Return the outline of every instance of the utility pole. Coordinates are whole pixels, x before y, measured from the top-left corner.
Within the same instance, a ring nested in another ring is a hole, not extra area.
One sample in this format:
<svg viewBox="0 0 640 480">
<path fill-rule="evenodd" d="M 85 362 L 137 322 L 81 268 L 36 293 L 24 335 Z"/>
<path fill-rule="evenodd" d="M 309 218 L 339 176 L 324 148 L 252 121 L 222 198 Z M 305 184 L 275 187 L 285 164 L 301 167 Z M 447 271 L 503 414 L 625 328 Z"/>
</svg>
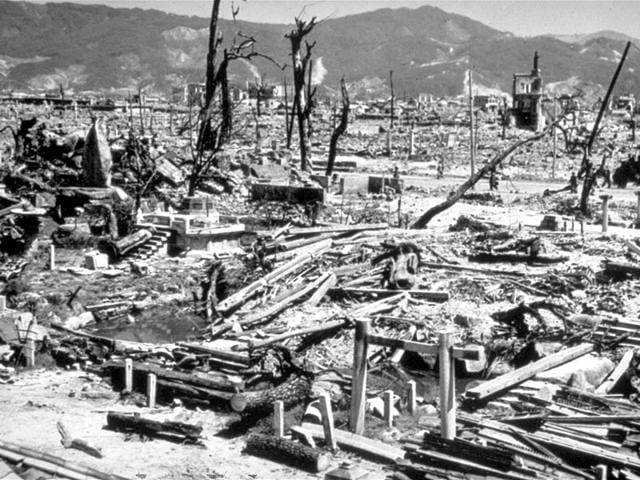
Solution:
<svg viewBox="0 0 640 480">
<path fill-rule="evenodd" d="M 506 97 L 503 97 L 503 103 L 502 124 L 502 140 L 506 140 L 506 131 L 508 114 L 507 109 L 507 101 Z"/>
<path fill-rule="evenodd" d="M 554 124 L 553 128 L 553 152 L 552 171 L 551 175 L 553 180 L 555 178 L 556 167 L 557 153 L 557 128 Z M 554 123 L 557 121 L 558 115 L 558 108 L 557 97 L 554 93 L 554 112 L 553 119 Z"/>
<path fill-rule="evenodd" d="M 469 96 L 469 105 L 470 127 L 470 166 L 471 176 L 473 176 L 475 169 L 475 139 L 473 105 L 474 101 L 473 97 L 472 82 L 472 72 L 470 68 L 468 72 Z"/>
<path fill-rule="evenodd" d="M 394 127 L 395 105 L 394 87 L 393 82 L 393 70 L 390 70 L 389 74 L 390 78 L 391 99 L 390 110 L 390 128 L 393 129 Z"/>
</svg>

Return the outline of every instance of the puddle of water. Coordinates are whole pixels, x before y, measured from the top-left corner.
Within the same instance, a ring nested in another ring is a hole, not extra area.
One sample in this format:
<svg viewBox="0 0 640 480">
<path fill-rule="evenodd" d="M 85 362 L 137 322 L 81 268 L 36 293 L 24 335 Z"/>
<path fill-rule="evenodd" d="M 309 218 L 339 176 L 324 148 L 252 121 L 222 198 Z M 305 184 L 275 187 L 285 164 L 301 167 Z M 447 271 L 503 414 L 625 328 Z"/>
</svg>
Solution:
<svg viewBox="0 0 640 480">
<path fill-rule="evenodd" d="M 95 331 L 96 335 L 122 340 L 146 343 L 173 343 L 187 340 L 196 336 L 204 326 L 203 319 L 193 313 L 185 312 L 178 308 L 165 306 L 149 309 L 135 316 L 135 322 L 131 324 L 124 317 L 100 323 Z"/>
</svg>

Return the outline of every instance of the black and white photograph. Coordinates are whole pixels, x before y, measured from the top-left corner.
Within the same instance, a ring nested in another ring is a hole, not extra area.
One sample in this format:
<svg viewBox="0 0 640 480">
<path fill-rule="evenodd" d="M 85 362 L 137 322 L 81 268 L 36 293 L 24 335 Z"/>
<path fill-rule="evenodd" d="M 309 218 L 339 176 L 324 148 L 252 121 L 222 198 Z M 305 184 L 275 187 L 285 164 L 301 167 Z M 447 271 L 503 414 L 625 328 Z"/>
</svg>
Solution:
<svg viewBox="0 0 640 480">
<path fill-rule="evenodd" d="M 640 480 L 640 131 L 640 0 L 0 0 L 0 480 Z"/>
</svg>

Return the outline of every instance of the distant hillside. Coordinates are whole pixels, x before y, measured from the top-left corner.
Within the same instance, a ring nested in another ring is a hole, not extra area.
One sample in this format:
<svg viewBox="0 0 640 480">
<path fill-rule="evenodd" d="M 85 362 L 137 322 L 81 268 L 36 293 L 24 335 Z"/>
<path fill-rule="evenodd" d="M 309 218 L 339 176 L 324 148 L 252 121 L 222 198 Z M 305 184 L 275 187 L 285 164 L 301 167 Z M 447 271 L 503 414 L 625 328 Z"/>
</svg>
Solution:
<svg viewBox="0 0 640 480">
<path fill-rule="evenodd" d="M 313 54 L 318 62 L 317 73 L 325 69 L 324 86 L 335 89 L 342 75 L 363 94 L 388 95 L 389 70 L 393 70 L 397 95 L 415 95 L 422 92 L 438 96 L 462 94 L 468 68 L 474 69 L 474 82 L 488 88 L 510 92 L 513 73 L 530 71 L 534 50 L 540 51 L 542 73 L 546 83 L 572 89 L 586 84 L 597 91 L 607 86 L 624 45 L 624 39 L 607 35 L 571 42 L 548 36 L 521 38 L 491 28 L 479 22 L 426 5 L 417 9 L 386 9 L 323 21 L 313 32 L 312 39 L 318 42 Z M 27 89 L 57 89 L 60 85 L 78 90 L 149 86 L 164 93 L 172 86 L 188 81 L 203 81 L 209 19 L 174 15 L 152 10 L 116 9 L 104 6 L 66 3 L 38 4 L 0 0 L 0 88 Z M 283 37 L 291 26 L 224 21 L 220 25 L 226 42 L 231 42 L 237 31 L 256 37 L 259 52 L 270 55 L 283 64 L 288 62 L 288 41 Z M 253 63 L 237 62 L 232 70 L 234 81 L 243 84 L 262 75 L 274 83 L 281 83 L 285 73 L 266 61 Z M 619 81 L 621 91 L 639 92 L 640 54 L 633 52 Z M 241 9 L 251 9 L 249 2 L 241 4 Z"/>
<path fill-rule="evenodd" d="M 599 38 L 603 38 L 611 40 L 622 41 L 622 42 L 631 41 L 637 44 L 640 43 L 638 39 L 619 32 L 608 30 L 603 30 L 594 33 L 584 34 L 562 35 L 548 35 L 561 40 L 570 43 L 584 44 L 592 40 Z"/>
</svg>

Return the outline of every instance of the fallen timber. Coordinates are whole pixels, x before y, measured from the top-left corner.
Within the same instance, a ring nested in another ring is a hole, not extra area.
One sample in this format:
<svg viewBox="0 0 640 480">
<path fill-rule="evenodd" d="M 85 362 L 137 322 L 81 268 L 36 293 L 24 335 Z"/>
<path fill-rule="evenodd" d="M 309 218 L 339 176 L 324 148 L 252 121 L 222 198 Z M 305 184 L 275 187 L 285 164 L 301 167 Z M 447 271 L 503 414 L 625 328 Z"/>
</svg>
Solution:
<svg viewBox="0 0 640 480">
<path fill-rule="evenodd" d="M 569 260 L 569 257 L 563 256 L 546 256 L 538 255 L 534 256 L 522 254 L 508 253 L 495 254 L 491 253 L 479 253 L 468 257 L 469 261 L 480 263 L 496 263 L 500 262 L 511 263 L 526 263 L 534 265 L 537 264 L 552 264 L 565 262 Z"/>
<path fill-rule="evenodd" d="M 228 324 L 218 327 L 211 332 L 212 337 L 217 337 L 235 327 L 234 326 L 242 328 L 255 325 L 268 319 L 273 316 L 277 315 L 283 311 L 294 303 L 303 298 L 313 291 L 319 288 L 326 279 L 322 276 L 313 282 L 296 288 L 295 291 L 288 295 L 280 301 L 260 310 L 232 323 L 230 318 Z"/>
<path fill-rule="evenodd" d="M 103 472 L 93 468 L 65 460 L 57 456 L 2 440 L 0 440 L 0 458 L 3 458 L 12 463 L 21 463 L 26 466 L 34 468 L 50 474 L 76 480 L 131 480 L 126 477 Z"/>
<path fill-rule="evenodd" d="M 355 434 L 337 429 L 334 432 L 338 446 L 345 450 L 353 452 L 387 463 L 393 463 L 398 459 L 404 458 L 406 453 L 404 450 L 382 442 L 374 440 Z M 310 432 L 314 439 L 325 440 L 324 428 L 320 425 L 306 422 L 302 424 L 302 428 Z"/>
<path fill-rule="evenodd" d="M 329 294 L 334 295 L 374 295 L 378 296 L 391 295 L 398 292 L 400 290 L 393 290 L 377 288 L 356 288 L 338 287 L 329 289 Z M 449 292 L 439 291 L 434 291 L 415 289 L 401 290 L 401 291 L 412 297 L 419 298 L 434 302 L 446 302 L 450 297 Z"/>
<path fill-rule="evenodd" d="M 210 391 L 212 396 L 222 396 L 224 399 L 227 395 L 221 392 L 233 392 L 238 388 L 244 388 L 241 383 L 230 381 L 225 375 L 221 374 L 214 375 L 210 373 L 206 374 L 192 373 L 186 373 L 169 369 L 154 365 L 138 362 L 133 362 L 133 370 L 134 374 L 137 372 L 145 376 L 151 373 L 157 376 L 158 380 L 163 380 L 177 384 L 184 384 Z M 112 374 L 120 374 L 125 369 L 125 362 L 110 361 L 100 367 L 106 371 L 112 371 Z"/>
<path fill-rule="evenodd" d="M 614 369 L 595 391 L 596 394 L 609 394 L 618 384 L 624 375 L 625 376 L 635 355 L 635 349 L 629 349 L 623 356 L 623 357 Z"/>
<path fill-rule="evenodd" d="M 231 397 L 230 402 L 231 407 L 235 412 L 248 414 L 267 413 L 272 410 L 274 401 L 282 400 L 286 409 L 297 404 L 304 400 L 309 396 L 311 389 L 311 379 L 309 375 L 302 373 L 293 373 L 282 384 L 270 389 L 255 391 L 248 391 L 236 394 Z"/>
<path fill-rule="evenodd" d="M 486 401 L 494 396 L 531 378 L 537 374 L 558 366 L 587 354 L 593 352 L 595 348 L 593 344 L 588 343 L 562 350 L 518 369 L 485 382 L 474 388 L 465 391 L 465 397 L 470 400 L 476 402 Z"/>
<path fill-rule="evenodd" d="M 254 434 L 249 436 L 246 442 L 245 451 L 248 453 L 261 456 L 270 460 L 279 459 L 294 467 L 300 468 L 313 473 L 317 473 L 326 470 L 330 464 L 330 457 L 326 452 L 283 438 L 268 435 Z"/>
<path fill-rule="evenodd" d="M 202 434 L 202 426 L 188 423 L 167 420 L 163 421 L 154 420 L 142 417 L 137 414 L 130 414 L 115 412 L 109 412 L 107 415 L 107 426 L 109 429 L 128 433 L 136 433 L 156 437 L 180 437 L 192 441 L 196 441 L 200 439 Z"/>
<path fill-rule="evenodd" d="M 239 306 L 247 300 L 267 286 L 277 281 L 293 271 L 311 261 L 318 255 L 322 254 L 330 248 L 332 243 L 330 238 L 317 243 L 310 247 L 303 253 L 274 270 L 258 280 L 243 288 L 229 297 L 225 299 L 217 305 L 217 310 L 222 313 L 227 312 Z"/>
</svg>

